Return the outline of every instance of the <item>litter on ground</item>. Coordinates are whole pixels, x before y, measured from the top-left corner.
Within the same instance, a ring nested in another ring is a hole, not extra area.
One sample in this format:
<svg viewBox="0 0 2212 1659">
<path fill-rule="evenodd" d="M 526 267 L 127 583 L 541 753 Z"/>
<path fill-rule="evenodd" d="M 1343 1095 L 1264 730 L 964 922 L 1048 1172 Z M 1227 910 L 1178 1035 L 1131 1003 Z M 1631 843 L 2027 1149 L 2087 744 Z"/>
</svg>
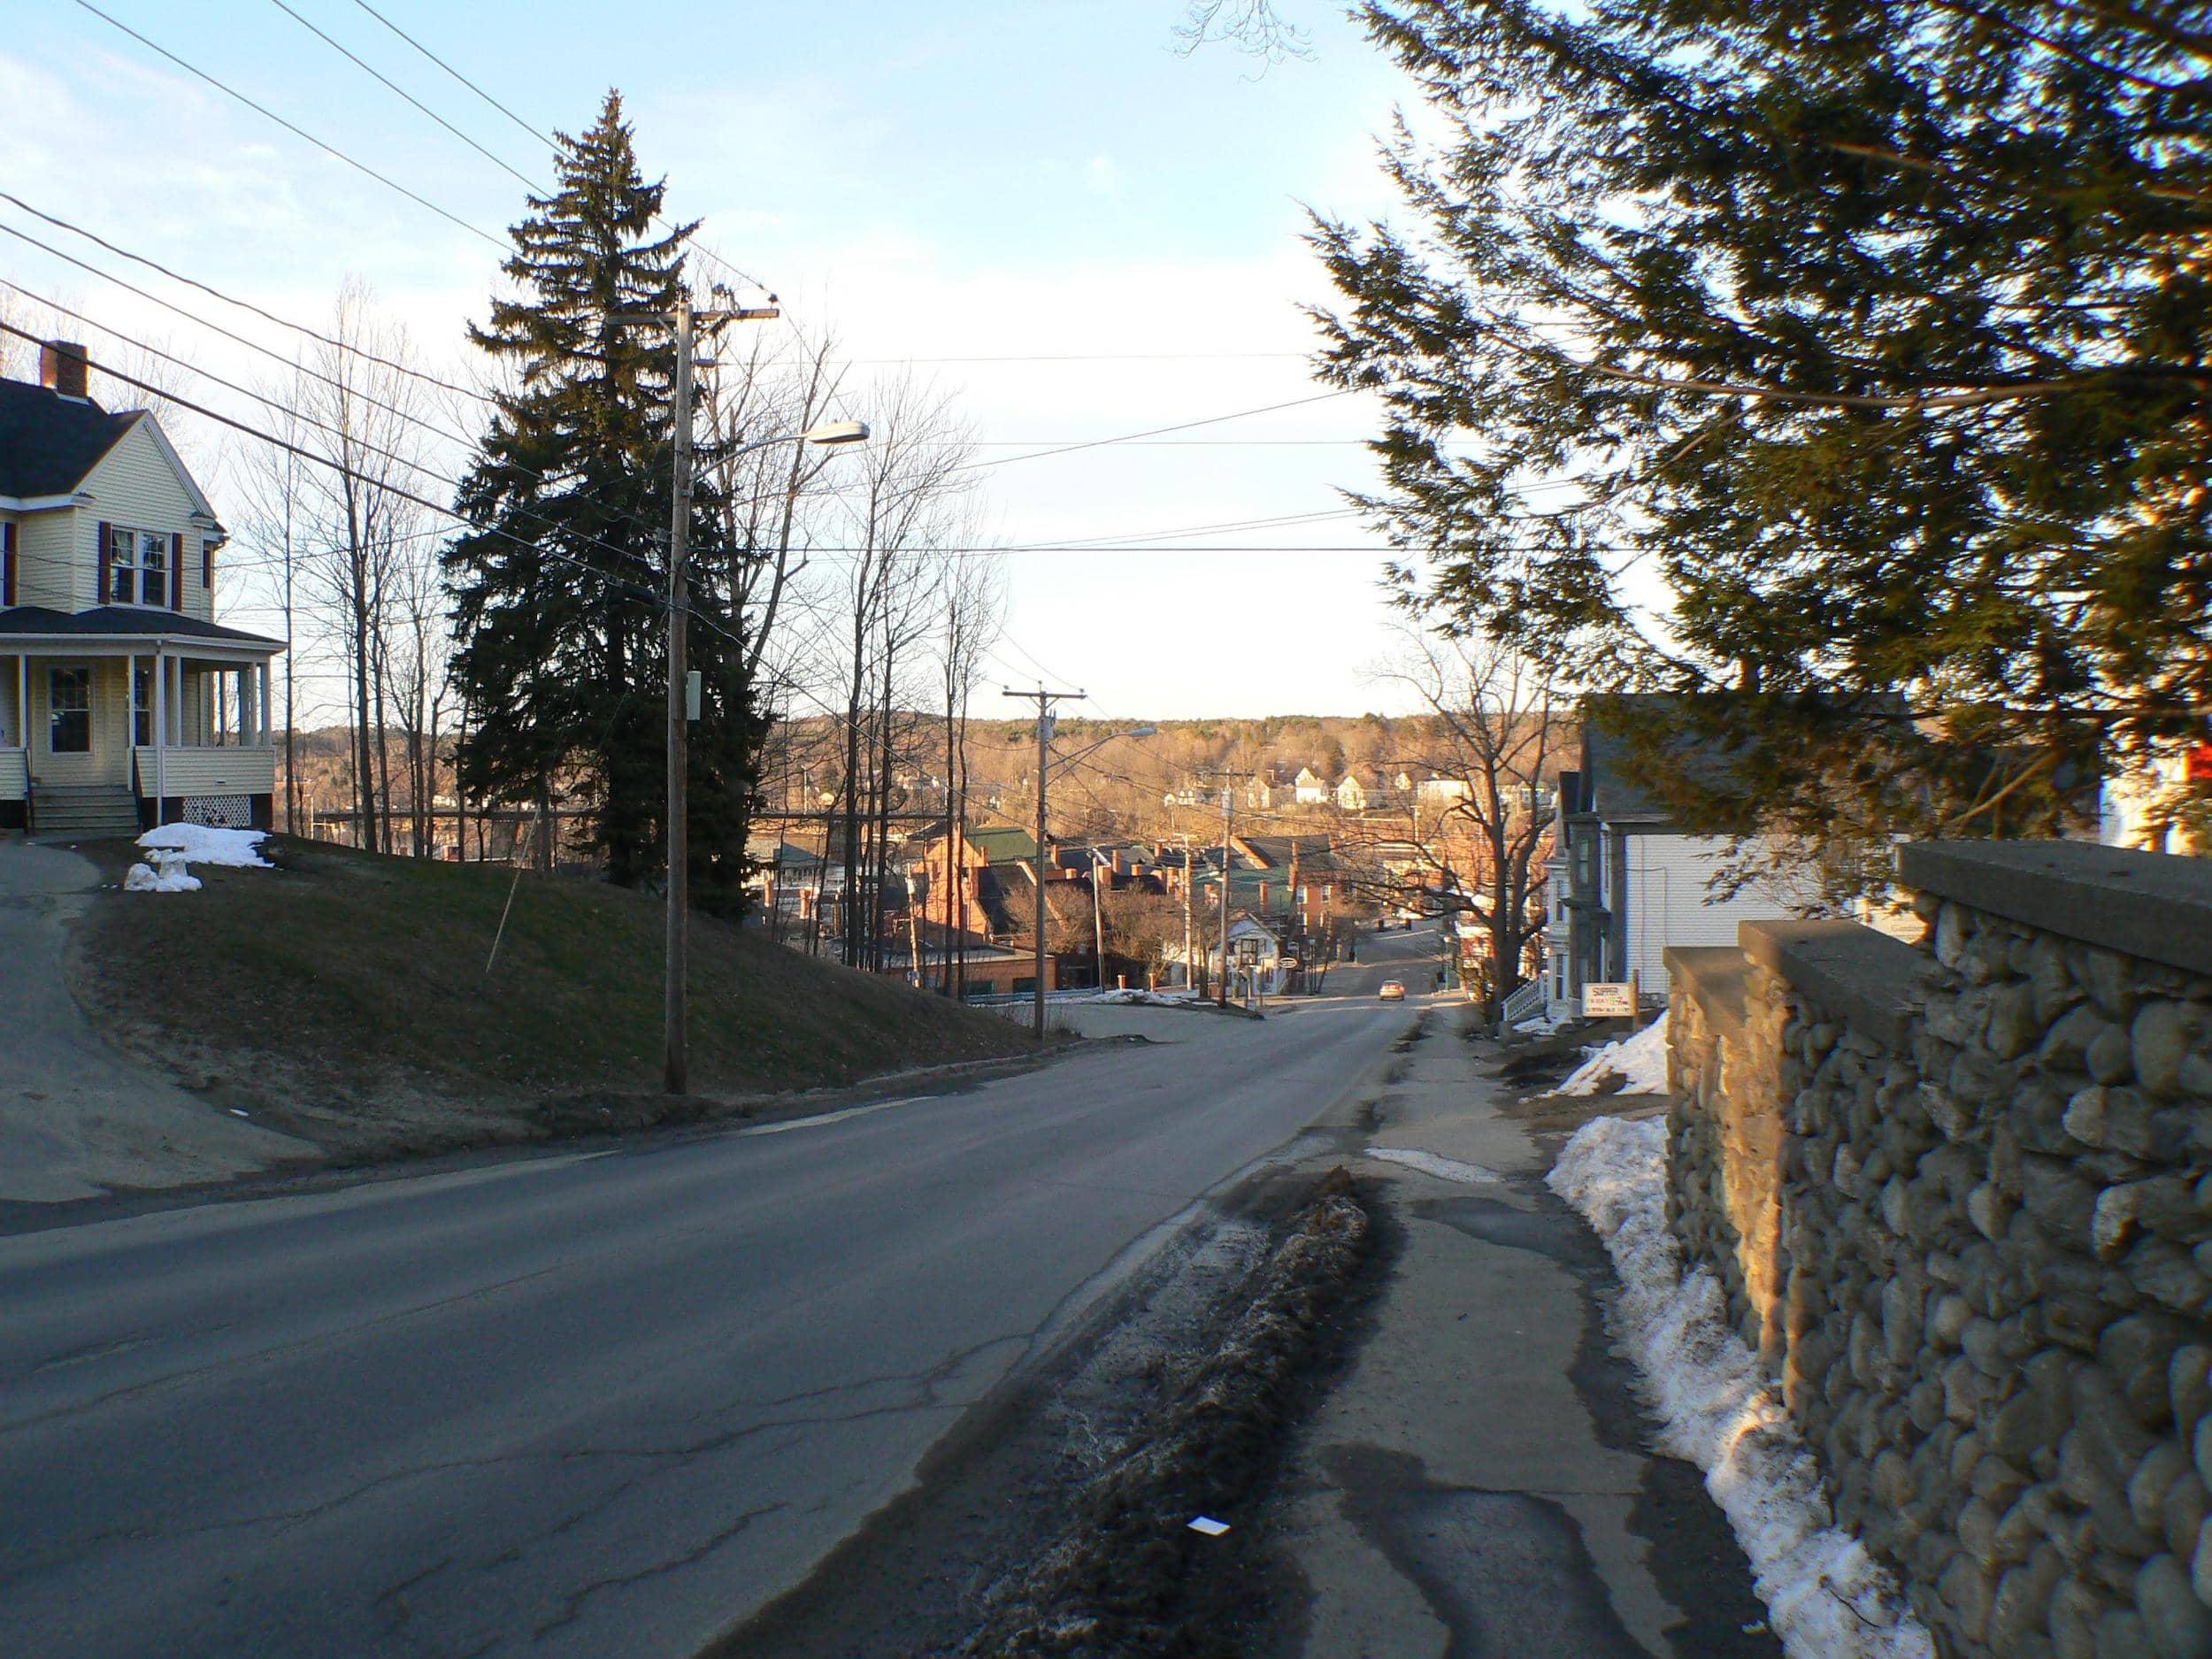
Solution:
<svg viewBox="0 0 2212 1659">
<path fill-rule="evenodd" d="M 1190 1529 L 1210 1537 L 1219 1537 L 1232 1530 L 1229 1525 L 1210 1517 L 1201 1515 L 1192 1519 L 1187 1525 Z"/>
</svg>

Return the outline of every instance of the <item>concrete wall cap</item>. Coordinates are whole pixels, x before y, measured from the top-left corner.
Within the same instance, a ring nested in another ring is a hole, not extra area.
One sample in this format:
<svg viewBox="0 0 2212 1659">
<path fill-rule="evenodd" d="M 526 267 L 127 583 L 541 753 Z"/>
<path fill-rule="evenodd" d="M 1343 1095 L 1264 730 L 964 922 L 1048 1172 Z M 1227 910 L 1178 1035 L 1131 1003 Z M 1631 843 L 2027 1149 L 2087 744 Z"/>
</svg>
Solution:
<svg viewBox="0 0 2212 1659">
<path fill-rule="evenodd" d="M 1698 1002 L 1709 1027 L 1722 1034 L 1740 1039 L 1747 1025 L 1747 990 L 1749 965 L 1740 949 L 1730 947 L 1669 947 L 1662 953 L 1672 986 Z"/>
<path fill-rule="evenodd" d="M 1903 885 L 2008 920 L 2156 964 L 2212 978 L 2212 861 L 2071 841 L 1936 841 L 1908 844 L 1900 849 L 1900 872 Z"/>
<path fill-rule="evenodd" d="M 1913 1023 L 1917 1015 L 1920 977 L 1929 960 L 1919 951 L 1888 934 L 1847 919 L 1740 922 L 1740 941 L 1743 955 L 1780 977 L 1826 1012 L 1898 1054 L 1909 1053 Z"/>
</svg>

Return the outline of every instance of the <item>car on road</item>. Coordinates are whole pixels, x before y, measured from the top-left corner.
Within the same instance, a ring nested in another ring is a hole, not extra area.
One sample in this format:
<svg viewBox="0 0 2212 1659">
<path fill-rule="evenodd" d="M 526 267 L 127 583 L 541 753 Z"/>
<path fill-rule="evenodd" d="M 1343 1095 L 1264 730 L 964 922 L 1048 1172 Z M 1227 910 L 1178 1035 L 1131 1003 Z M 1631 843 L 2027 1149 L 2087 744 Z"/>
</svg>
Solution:
<svg viewBox="0 0 2212 1659">
<path fill-rule="evenodd" d="M 1406 995 L 1406 988 L 1402 983 L 1395 980 L 1387 980 L 1381 985 L 1379 991 L 1379 999 L 1389 1001 L 1403 1001 Z"/>
</svg>

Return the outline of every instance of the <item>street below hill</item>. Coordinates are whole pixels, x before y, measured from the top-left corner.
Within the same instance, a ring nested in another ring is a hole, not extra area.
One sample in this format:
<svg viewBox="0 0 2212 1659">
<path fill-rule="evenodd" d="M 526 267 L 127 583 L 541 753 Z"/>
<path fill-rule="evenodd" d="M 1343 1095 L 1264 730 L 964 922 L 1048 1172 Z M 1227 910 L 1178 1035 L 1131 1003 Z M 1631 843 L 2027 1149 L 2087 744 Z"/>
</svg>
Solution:
<svg viewBox="0 0 2212 1659">
<path fill-rule="evenodd" d="M 1285 1000 L 1262 1022 L 1165 1012 L 1166 1041 L 1104 1046 L 968 1091 L 558 1156 L 484 1158 L 426 1173 L 41 1223 L 0 1239 L 0 1478 L 11 1518 L 0 1535 L 0 1630 L 12 1659 L 46 1655 L 687 1655 L 787 1587 L 902 1486 L 935 1441 L 1014 1371 L 1041 1360 L 1241 1171 L 1315 1147 L 1300 1137 L 1373 1079 L 1417 1011 L 1374 998 L 1386 975 L 1422 989 L 1435 937 L 1430 930 L 1362 938 L 1363 963 L 1332 974 L 1328 997 Z"/>
</svg>

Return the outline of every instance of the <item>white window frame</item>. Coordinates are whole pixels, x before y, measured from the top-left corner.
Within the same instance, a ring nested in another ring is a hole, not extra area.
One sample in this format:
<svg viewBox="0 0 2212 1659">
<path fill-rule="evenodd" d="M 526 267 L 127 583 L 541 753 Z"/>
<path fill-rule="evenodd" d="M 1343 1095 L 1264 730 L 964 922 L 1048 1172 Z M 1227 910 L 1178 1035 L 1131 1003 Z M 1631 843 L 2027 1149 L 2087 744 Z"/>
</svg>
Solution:
<svg viewBox="0 0 2212 1659">
<path fill-rule="evenodd" d="M 102 604 L 123 604 L 169 610 L 173 582 L 181 574 L 172 568 L 172 538 L 168 533 L 144 530 L 120 525 L 110 525 L 108 592 L 101 599 Z M 159 598 L 146 598 L 149 577 L 157 577 L 161 584 Z"/>
<path fill-rule="evenodd" d="M 95 680 L 91 664 L 81 663 L 49 664 L 47 692 L 47 752 L 52 756 L 92 754 L 95 736 L 93 729 Z M 62 716 L 82 714 L 84 740 L 82 746 L 60 747 L 55 741 Z M 65 676 L 73 680 L 81 680 L 83 701 L 81 706 L 73 700 L 65 708 L 62 701 L 62 680 Z"/>
</svg>

